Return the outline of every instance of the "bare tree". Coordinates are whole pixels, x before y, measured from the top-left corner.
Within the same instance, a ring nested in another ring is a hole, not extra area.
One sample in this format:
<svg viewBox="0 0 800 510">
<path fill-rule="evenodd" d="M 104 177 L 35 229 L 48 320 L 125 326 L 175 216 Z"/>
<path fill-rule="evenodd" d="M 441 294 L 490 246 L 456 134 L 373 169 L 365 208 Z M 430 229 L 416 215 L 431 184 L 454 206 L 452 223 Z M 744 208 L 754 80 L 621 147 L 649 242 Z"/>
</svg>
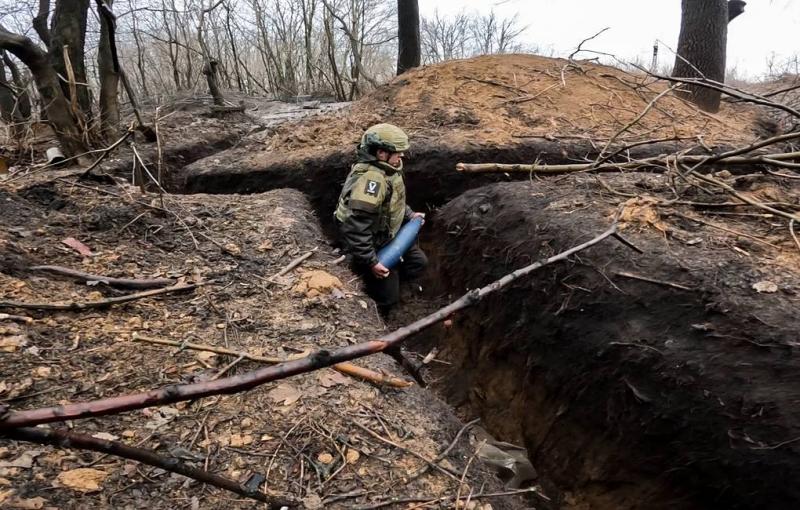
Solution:
<svg viewBox="0 0 800 510">
<path fill-rule="evenodd" d="M 80 154 L 86 151 L 86 146 L 82 134 L 71 113 L 69 105 L 59 83 L 59 79 L 49 60 L 48 54 L 27 37 L 7 31 L 4 27 L 0 26 L 0 49 L 9 51 L 22 61 L 31 71 L 46 111 L 47 118 L 53 126 L 62 148 L 67 155 L 72 156 Z"/>
<path fill-rule="evenodd" d="M 418 0 L 398 0 L 397 8 L 398 26 L 398 47 L 397 70 L 398 75 L 412 68 L 420 66 L 421 60 L 421 49 Z"/>
</svg>

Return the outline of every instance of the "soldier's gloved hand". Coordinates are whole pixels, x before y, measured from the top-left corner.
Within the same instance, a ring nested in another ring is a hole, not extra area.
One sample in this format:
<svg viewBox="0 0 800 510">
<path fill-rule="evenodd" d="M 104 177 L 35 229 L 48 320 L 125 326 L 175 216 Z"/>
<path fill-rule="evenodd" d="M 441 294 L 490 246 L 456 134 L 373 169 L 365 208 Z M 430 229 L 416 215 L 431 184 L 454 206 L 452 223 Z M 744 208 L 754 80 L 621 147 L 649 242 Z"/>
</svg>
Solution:
<svg viewBox="0 0 800 510">
<path fill-rule="evenodd" d="M 379 262 L 372 266 L 371 270 L 373 274 L 376 278 L 381 279 L 386 278 L 390 273 L 389 269 Z"/>
<path fill-rule="evenodd" d="M 425 213 L 417 212 L 415 212 L 411 215 L 410 220 L 412 220 L 418 217 L 422 219 L 422 223 L 424 226 L 425 220 Z"/>
</svg>

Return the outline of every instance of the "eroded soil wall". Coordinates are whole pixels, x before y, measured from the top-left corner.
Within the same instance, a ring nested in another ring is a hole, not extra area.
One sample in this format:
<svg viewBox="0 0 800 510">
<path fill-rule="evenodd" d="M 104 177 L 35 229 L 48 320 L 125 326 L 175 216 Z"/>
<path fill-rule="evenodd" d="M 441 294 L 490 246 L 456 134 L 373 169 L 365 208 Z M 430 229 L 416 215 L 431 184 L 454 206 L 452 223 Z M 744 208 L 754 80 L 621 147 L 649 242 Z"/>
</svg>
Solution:
<svg viewBox="0 0 800 510">
<path fill-rule="evenodd" d="M 440 387 L 454 405 L 481 415 L 488 429 L 503 439 L 524 442 L 537 469 L 562 489 L 562 504 L 598 508 L 796 508 L 800 502 L 800 441 L 800 363 L 797 358 L 798 274 L 739 258 L 729 247 L 705 241 L 700 245 L 679 243 L 656 230 L 631 225 L 624 234 L 646 253 L 639 255 L 612 239 L 577 255 L 569 262 L 549 266 L 455 317 L 451 328 L 436 328 L 417 341 L 440 345 L 452 365 L 442 377 Z M 486 284 L 517 268 L 590 239 L 610 225 L 612 209 L 593 200 L 576 177 L 555 187 L 544 183 L 500 183 L 469 191 L 445 206 L 437 214 L 427 242 L 440 292 L 460 293 Z M 776 282 L 779 292 L 758 294 L 751 285 L 764 280 Z"/>
</svg>

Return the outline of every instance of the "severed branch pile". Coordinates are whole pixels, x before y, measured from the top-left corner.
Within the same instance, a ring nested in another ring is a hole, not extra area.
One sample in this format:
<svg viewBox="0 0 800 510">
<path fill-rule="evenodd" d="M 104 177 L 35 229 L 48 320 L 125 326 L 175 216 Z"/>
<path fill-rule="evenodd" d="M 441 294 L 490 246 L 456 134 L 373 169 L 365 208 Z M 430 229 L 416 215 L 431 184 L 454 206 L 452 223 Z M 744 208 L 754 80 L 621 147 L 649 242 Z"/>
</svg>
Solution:
<svg viewBox="0 0 800 510">
<path fill-rule="evenodd" d="M 267 383 L 381 352 L 399 345 L 407 338 L 477 303 L 486 296 L 543 267 L 564 260 L 611 237 L 631 246 L 617 232 L 617 216 L 606 231 L 579 245 L 546 259 L 538 261 L 517 270 L 482 288 L 470 291 L 452 303 L 425 317 L 376 339 L 331 351 L 320 350 L 303 358 L 289 361 L 229 377 L 189 384 L 167 386 L 144 393 L 125 395 L 86 402 L 60 405 L 52 407 L 20 411 L 0 407 L 0 438 L 12 439 L 98 451 L 146 463 L 267 503 L 269 508 L 296 506 L 294 502 L 272 498 L 225 478 L 187 466 L 176 459 L 164 457 L 152 451 L 130 447 L 118 442 L 102 440 L 62 429 L 37 428 L 38 425 L 121 413 L 127 411 L 217 395 L 243 392 Z"/>
</svg>

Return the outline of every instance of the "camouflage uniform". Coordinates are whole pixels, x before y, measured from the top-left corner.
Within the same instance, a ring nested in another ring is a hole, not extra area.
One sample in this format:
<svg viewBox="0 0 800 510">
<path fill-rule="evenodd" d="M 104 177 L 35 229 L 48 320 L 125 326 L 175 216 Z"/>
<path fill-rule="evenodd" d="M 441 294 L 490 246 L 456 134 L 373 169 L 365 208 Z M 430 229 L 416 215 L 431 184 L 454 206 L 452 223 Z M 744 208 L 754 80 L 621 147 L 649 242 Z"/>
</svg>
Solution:
<svg viewBox="0 0 800 510">
<path fill-rule="evenodd" d="M 358 152 L 358 160 L 353 166 L 344 184 L 335 214 L 344 247 L 351 257 L 354 268 L 364 278 L 368 292 L 382 310 L 386 310 L 399 300 L 399 277 L 412 278 L 422 272 L 427 263 L 426 254 L 415 244 L 405 253 L 399 267 L 390 271 L 386 278 L 376 278 L 370 269 L 378 263 L 377 252 L 394 238 L 403 223 L 411 218 L 413 210 L 405 204 L 406 195 L 402 166 L 396 168 L 376 158 L 375 151 L 379 148 L 393 152 L 404 152 L 408 147 L 407 137 L 399 128 L 386 124 L 379 124 L 368 129 L 363 136 Z"/>
</svg>

